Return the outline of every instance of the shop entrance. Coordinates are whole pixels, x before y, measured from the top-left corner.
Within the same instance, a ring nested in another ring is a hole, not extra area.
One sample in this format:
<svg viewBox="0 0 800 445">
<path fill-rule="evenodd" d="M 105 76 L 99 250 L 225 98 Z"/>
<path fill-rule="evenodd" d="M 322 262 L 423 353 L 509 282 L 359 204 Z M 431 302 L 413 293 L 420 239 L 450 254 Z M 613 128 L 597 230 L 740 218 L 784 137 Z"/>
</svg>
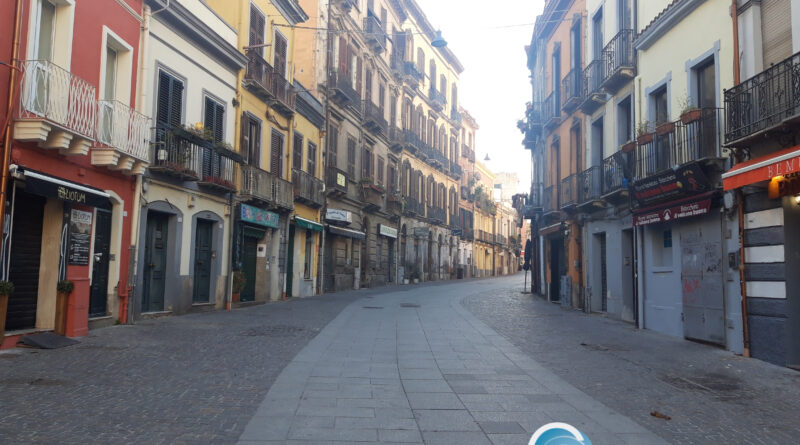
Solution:
<svg viewBox="0 0 800 445">
<path fill-rule="evenodd" d="M 9 278 L 16 288 L 9 298 L 6 319 L 6 331 L 34 328 L 36 322 L 41 246 L 45 198 L 22 191 L 18 187 L 15 197 Z"/>
<path fill-rule="evenodd" d="M 292 223 L 289 227 L 288 244 L 288 252 L 286 276 L 286 294 L 290 297 L 294 296 L 293 287 L 294 269 L 295 247 L 296 226 Z"/>
<path fill-rule="evenodd" d="M 242 255 L 242 269 L 245 279 L 245 285 L 240 294 L 240 302 L 250 302 L 255 301 L 256 275 L 256 267 L 258 248 L 258 238 L 245 235 L 243 238 Z"/>
<path fill-rule="evenodd" d="M 110 211 L 98 208 L 96 211 L 92 277 L 90 293 L 89 312 L 89 317 L 102 317 L 108 315 L 107 306 L 108 296 L 111 225 L 112 214 Z"/>
<path fill-rule="evenodd" d="M 142 303 L 142 312 L 153 312 L 164 311 L 164 301 L 167 261 L 168 224 L 169 216 L 158 212 L 149 212 L 147 218 L 147 224 L 145 240 L 145 263 L 146 271 L 144 277 L 144 289 Z"/>
<path fill-rule="evenodd" d="M 210 302 L 211 271 L 212 255 L 212 238 L 214 221 L 205 220 L 197 220 L 195 239 L 195 259 L 193 283 L 193 303 L 206 303 Z"/>
<path fill-rule="evenodd" d="M 684 334 L 686 338 L 721 344 L 725 344 L 725 323 L 723 298 L 722 247 L 718 232 L 710 231 L 694 231 L 681 237 L 681 272 L 684 321 L 683 326 Z"/>
<path fill-rule="evenodd" d="M 555 238 L 550 240 L 550 302 L 556 302 L 560 301 L 561 287 L 561 280 L 562 270 L 561 265 L 563 261 L 563 238 Z"/>
</svg>

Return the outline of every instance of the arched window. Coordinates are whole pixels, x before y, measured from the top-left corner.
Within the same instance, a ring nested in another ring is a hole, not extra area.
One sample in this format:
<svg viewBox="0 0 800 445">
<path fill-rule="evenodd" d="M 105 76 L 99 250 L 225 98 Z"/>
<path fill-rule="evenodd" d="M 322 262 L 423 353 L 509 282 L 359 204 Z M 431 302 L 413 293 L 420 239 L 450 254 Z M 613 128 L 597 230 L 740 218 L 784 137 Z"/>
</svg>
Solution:
<svg viewBox="0 0 800 445">
<path fill-rule="evenodd" d="M 458 110 L 458 89 L 456 84 L 455 83 L 452 85 L 451 100 L 451 105 L 453 111 Z"/>
<path fill-rule="evenodd" d="M 401 118 L 402 120 L 402 128 L 405 130 L 412 129 L 411 122 L 412 121 L 411 116 L 413 108 L 412 104 L 410 100 L 406 98 L 404 101 L 403 106 Z"/>
<path fill-rule="evenodd" d="M 421 105 L 418 105 L 417 107 L 416 116 L 417 128 L 416 134 L 421 138 L 419 139 L 425 141 L 426 129 L 425 118 L 423 110 Z"/>
<path fill-rule="evenodd" d="M 433 175 L 429 175 L 428 177 L 426 191 L 426 204 L 430 206 L 434 206 L 436 189 L 435 191 L 435 183 Z"/>
</svg>

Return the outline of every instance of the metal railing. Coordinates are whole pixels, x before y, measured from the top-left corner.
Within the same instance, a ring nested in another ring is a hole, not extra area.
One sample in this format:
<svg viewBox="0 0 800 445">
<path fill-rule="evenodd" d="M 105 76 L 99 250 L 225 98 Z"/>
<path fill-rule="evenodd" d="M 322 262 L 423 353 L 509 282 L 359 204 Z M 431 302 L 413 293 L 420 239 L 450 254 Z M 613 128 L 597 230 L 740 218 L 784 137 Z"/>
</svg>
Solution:
<svg viewBox="0 0 800 445">
<path fill-rule="evenodd" d="M 725 122 L 727 130 L 725 134 L 725 143 L 731 143 L 749 137 L 778 125 L 785 121 L 800 115 L 800 57 L 800 53 L 797 53 L 724 92 L 725 106 L 726 111 Z"/>
<path fill-rule="evenodd" d="M 348 178 L 345 172 L 333 166 L 327 166 L 325 175 L 326 179 L 326 186 L 329 191 L 337 191 L 343 194 L 346 194 L 348 190 Z"/>
<path fill-rule="evenodd" d="M 289 109 L 294 109 L 296 93 L 291 83 L 284 77 L 283 73 L 278 73 L 254 48 L 246 52 L 249 59 L 245 76 L 245 80 L 254 82 L 265 92 L 277 100 Z"/>
<path fill-rule="evenodd" d="M 495 243 L 502 246 L 509 244 L 507 239 L 504 235 L 496 234 L 495 237 Z"/>
<path fill-rule="evenodd" d="M 214 149 L 204 149 L 201 174 L 198 180 L 198 184 L 210 187 L 219 188 L 228 191 L 236 191 L 236 180 L 240 165 L 238 161 Z"/>
<path fill-rule="evenodd" d="M 670 131 L 660 131 L 653 134 L 652 141 L 638 144 L 636 151 L 636 177 L 640 179 L 657 174 L 672 167 L 683 165 L 690 162 L 704 159 L 719 158 L 721 151 L 721 110 L 712 108 L 701 109 L 701 119 L 685 124 L 680 121 L 672 122 Z"/>
<path fill-rule="evenodd" d="M 631 153 L 618 152 L 603 160 L 602 171 L 602 188 L 603 194 L 613 193 L 626 187 L 625 171 L 626 167 L 630 165 Z"/>
<path fill-rule="evenodd" d="M 450 164 L 448 159 L 445 154 L 438 150 L 430 147 L 429 159 L 440 164 L 444 170 L 449 170 Z"/>
<path fill-rule="evenodd" d="M 603 49 L 603 56 L 605 60 L 605 65 L 604 82 L 611 80 L 622 68 L 635 68 L 635 52 L 633 44 L 635 33 L 633 29 L 624 29 L 619 31 Z"/>
<path fill-rule="evenodd" d="M 460 112 L 455 108 L 453 108 L 452 110 L 451 108 L 450 119 L 455 123 L 460 124 L 462 121 L 462 116 Z"/>
<path fill-rule="evenodd" d="M 373 44 L 378 53 L 385 50 L 387 46 L 387 38 L 386 34 L 377 18 L 373 15 L 370 13 L 363 21 L 363 27 L 365 34 L 365 38 L 368 44 Z"/>
<path fill-rule="evenodd" d="M 345 73 L 342 73 L 338 71 L 334 71 L 330 74 L 329 83 L 329 88 L 334 91 L 338 91 L 344 99 L 358 106 L 360 99 L 360 95 L 356 91 L 352 85 L 351 77 Z"/>
<path fill-rule="evenodd" d="M 528 204 L 534 208 L 542 208 L 543 204 L 542 195 L 543 197 L 542 189 L 544 185 L 540 182 L 532 182 L 530 192 L 528 196 Z"/>
<path fill-rule="evenodd" d="M 118 101 L 99 101 L 98 124 L 98 142 L 105 147 L 115 149 L 123 154 L 145 162 L 149 162 L 149 137 L 152 126 L 152 121 L 149 117 L 137 112 L 128 106 Z"/>
<path fill-rule="evenodd" d="M 368 99 L 364 101 L 364 119 L 366 124 L 386 134 L 388 131 L 388 123 L 384 115 L 384 109 L 375 104 L 370 100 Z"/>
<path fill-rule="evenodd" d="M 406 61 L 404 64 L 404 74 L 419 82 L 423 81 L 425 75 L 419 70 L 417 66 L 414 62 Z"/>
<path fill-rule="evenodd" d="M 584 70 L 583 83 L 583 95 L 584 100 L 588 100 L 591 95 L 600 92 L 600 89 L 605 77 L 605 70 L 606 62 L 601 59 L 597 59 L 588 64 Z"/>
<path fill-rule="evenodd" d="M 294 194 L 295 200 L 309 205 L 313 207 L 321 207 L 325 204 L 324 191 L 324 182 L 310 174 L 302 170 L 292 169 L 292 181 L 294 188 Z"/>
<path fill-rule="evenodd" d="M 402 131 L 403 133 L 406 146 L 418 152 L 424 152 L 429 149 L 424 141 L 412 130 L 408 129 Z"/>
<path fill-rule="evenodd" d="M 404 212 L 412 215 L 421 216 L 425 216 L 425 205 L 421 202 L 414 198 L 410 197 L 404 197 Z"/>
<path fill-rule="evenodd" d="M 28 60 L 21 63 L 23 71 L 20 98 L 20 106 L 18 118 L 31 120 L 44 119 L 85 138 L 92 140 L 96 139 L 98 121 L 97 116 L 98 108 L 96 98 L 96 90 L 95 86 L 65 69 L 49 61 L 41 60 Z"/>
<path fill-rule="evenodd" d="M 561 112 L 560 102 L 558 96 L 557 92 L 552 92 L 546 99 L 543 105 L 543 113 L 542 111 L 544 125 L 548 125 L 553 123 L 557 123 L 560 118 Z"/>
<path fill-rule="evenodd" d="M 578 176 L 578 198 L 577 200 L 578 204 L 583 204 L 600 198 L 603 194 L 602 185 L 601 166 L 593 166 L 581 172 Z"/>
<path fill-rule="evenodd" d="M 429 91 L 429 98 L 433 106 L 442 109 L 446 104 L 446 97 L 444 93 L 439 91 L 434 87 L 431 87 Z"/>
<path fill-rule="evenodd" d="M 543 188 L 542 202 L 543 212 L 550 212 L 555 211 L 559 209 L 558 204 L 558 187 L 552 186 Z"/>
<path fill-rule="evenodd" d="M 447 223 L 447 213 L 446 209 L 441 208 L 433 206 L 427 206 L 427 218 L 432 220 L 439 221 L 443 223 Z"/>
<path fill-rule="evenodd" d="M 462 156 L 465 157 L 471 161 L 475 162 L 475 153 L 468 145 L 464 144 L 462 144 Z"/>
<path fill-rule="evenodd" d="M 463 170 L 461 166 L 457 163 L 455 162 L 451 162 L 450 165 L 450 171 L 453 175 L 457 175 L 459 176 L 463 175 Z"/>
<path fill-rule="evenodd" d="M 284 209 L 294 209 L 294 189 L 292 183 L 270 173 L 253 166 L 246 165 L 242 167 L 242 180 L 241 195 L 246 198 L 256 199 Z"/>
<path fill-rule="evenodd" d="M 563 208 L 576 205 L 577 203 L 577 175 L 573 174 L 561 180 L 560 195 L 560 207 Z"/>
<path fill-rule="evenodd" d="M 179 128 L 176 128 L 159 123 L 154 130 L 154 150 L 150 170 L 178 176 L 185 180 L 197 180 L 201 178 L 203 167 L 204 153 L 214 149 L 210 142 Z"/>
<path fill-rule="evenodd" d="M 583 73 L 580 68 L 574 68 L 568 72 L 562 80 L 562 90 L 561 94 L 563 103 L 562 106 L 565 110 L 575 107 L 581 99 L 583 91 L 582 81 Z"/>
</svg>

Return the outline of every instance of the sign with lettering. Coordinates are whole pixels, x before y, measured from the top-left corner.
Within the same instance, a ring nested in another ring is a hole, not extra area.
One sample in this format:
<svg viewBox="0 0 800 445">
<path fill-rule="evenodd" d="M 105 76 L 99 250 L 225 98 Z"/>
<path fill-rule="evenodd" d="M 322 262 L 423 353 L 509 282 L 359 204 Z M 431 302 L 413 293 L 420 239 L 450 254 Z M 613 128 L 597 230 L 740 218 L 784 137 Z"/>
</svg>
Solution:
<svg viewBox="0 0 800 445">
<path fill-rule="evenodd" d="M 425 227 L 414 227 L 413 232 L 415 237 L 428 237 L 430 232 L 429 228 Z"/>
<path fill-rule="evenodd" d="M 394 228 L 386 226 L 382 224 L 378 224 L 378 228 L 379 234 L 388 237 L 393 238 L 397 238 L 398 232 L 398 230 Z"/>
<path fill-rule="evenodd" d="M 272 228 L 280 228 L 280 216 L 276 213 L 272 212 L 245 204 L 241 204 L 241 213 L 240 215 L 241 221 Z"/>
<path fill-rule="evenodd" d="M 91 192 L 92 189 L 86 186 L 79 186 L 73 187 L 69 186 L 67 182 L 58 178 L 51 180 L 39 179 L 42 177 L 51 178 L 43 174 L 37 174 L 37 177 L 27 176 L 25 178 L 26 191 L 33 194 L 58 199 L 67 202 L 95 207 L 110 208 L 110 203 L 108 197 L 103 195 L 103 191 Z"/>
<path fill-rule="evenodd" d="M 668 200 L 700 193 L 710 190 L 709 180 L 697 164 L 690 164 L 676 169 L 672 169 L 636 182 L 632 187 L 633 196 L 638 207 L 645 207 Z"/>
<path fill-rule="evenodd" d="M 774 177 L 770 182 L 768 188 L 768 197 L 771 199 L 775 199 L 787 196 L 800 194 L 800 173 L 796 173 L 790 175 Z"/>
<path fill-rule="evenodd" d="M 347 187 L 347 179 L 346 175 L 340 172 L 337 172 L 337 185 L 338 185 L 342 187 Z"/>
<path fill-rule="evenodd" d="M 711 199 L 706 199 L 698 202 L 689 203 L 645 213 L 634 215 L 634 225 L 639 226 L 656 223 L 667 222 L 677 219 L 706 214 L 709 213 L 711 206 Z"/>
<path fill-rule="evenodd" d="M 329 221 L 334 221 L 348 223 L 352 223 L 352 212 L 345 210 L 329 208 L 327 210 L 325 219 Z"/>
<path fill-rule="evenodd" d="M 800 145 L 738 164 L 722 175 L 724 183 L 724 190 L 730 190 L 751 184 L 768 180 L 800 174 Z"/>
<path fill-rule="evenodd" d="M 93 213 L 76 209 L 72 209 L 70 214 L 69 237 L 69 252 L 68 263 L 71 265 L 78 265 L 85 266 L 89 264 L 90 251 L 91 245 L 91 230 Z"/>
</svg>

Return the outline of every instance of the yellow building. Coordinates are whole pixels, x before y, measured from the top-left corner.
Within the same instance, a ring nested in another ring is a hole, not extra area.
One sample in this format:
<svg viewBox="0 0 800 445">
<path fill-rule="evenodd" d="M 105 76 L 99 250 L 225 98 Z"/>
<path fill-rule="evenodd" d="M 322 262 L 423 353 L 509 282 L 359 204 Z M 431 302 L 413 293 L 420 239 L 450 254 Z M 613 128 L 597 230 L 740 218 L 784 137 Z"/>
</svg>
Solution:
<svg viewBox="0 0 800 445">
<path fill-rule="evenodd" d="M 475 188 L 472 197 L 475 203 L 475 237 L 474 254 L 477 271 L 477 276 L 483 277 L 495 275 L 497 258 L 497 253 L 495 247 L 495 223 L 497 208 L 492 197 L 495 175 L 481 162 L 475 161 Z"/>
<path fill-rule="evenodd" d="M 289 295 L 299 295 L 309 290 L 305 280 L 296 280 L 295 267 L 307 250 L 302 248 L 302 255 L 295 255 L 294 244 L 304 245 L 307 232 L 302 231 L 298 237 L 298 220 L 290 215 L 294 210 L 295 193 L 291 181 L 294 169 L 301 173 L 293 164 L 296 146 L 301 153 L 301 161 L 306 159 L 308 142 L 315 143 L 319 153 L 319 131 L 304 123 L 296 111 L 297 91 L 294 84 L 296 25 L 308 19 L 307 15 L 296 2 L 289 0 L 254 0 L 250 2 L 233 2 L 225 0 L 208 0 L 208 4 L 225 20 L 237 30 L 238 48 L 249 57 L 247 68 L 239 74 L 235 101 L 236 109 L 237 149 L 244 159 L 242 170 L 238 203 L 234 210 L 236 222 L 234 238 L 234 269 L 245 282 L 240 294 L 241 302 L 274 300 Z M 315 228 L 319 220 L 313 209 L 323 204 L 320 199 L 309 209 L 301 210 L 300 229 L 312 230 L 302 224 Z M 310 179 L 314 186 L 321 186 Z"/>
</svg>

